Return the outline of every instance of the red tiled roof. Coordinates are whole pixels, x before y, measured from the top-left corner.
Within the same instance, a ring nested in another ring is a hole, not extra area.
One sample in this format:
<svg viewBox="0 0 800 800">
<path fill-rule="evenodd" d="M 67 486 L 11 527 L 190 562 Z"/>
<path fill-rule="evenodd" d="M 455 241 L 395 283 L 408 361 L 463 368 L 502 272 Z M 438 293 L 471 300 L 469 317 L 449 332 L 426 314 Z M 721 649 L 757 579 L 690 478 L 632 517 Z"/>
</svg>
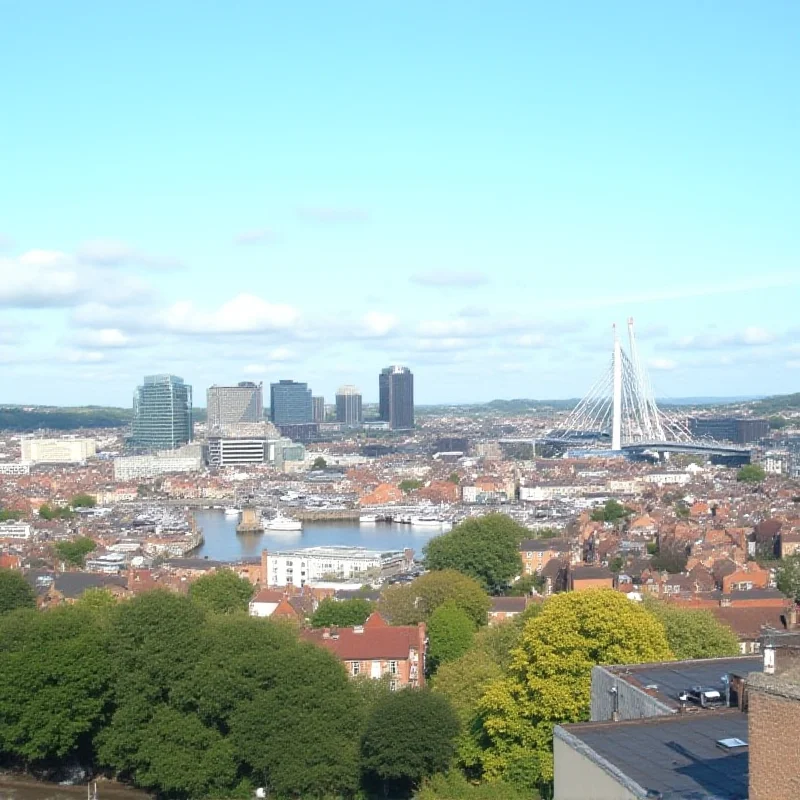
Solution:
<svg viewBox="0 0 800 800">
<path fill-rule="evenodd" d="M 284 597 L 284 593 L 266 588 L 262 588 L 252 600 L 251 602 L 258 603 L 280 603 Z"/>
<path fill-rule="evenodd" d="M 339 628 L 337 633 L 332 633 L 330 638 L 325 638 L 325 632 L 321 630 L 305 630 L 300 635 L 308 641 L 326 648 L 337 656 L 340 660 L 349 661 L 375 660 L 382 659 L 403 660 L 408 658 L 410 649 L 420 647 L 420 630 L 415 626 L 387 626 L 383 627 L 364 627 L 362 633 L 356 633 L 353 628 Z"/>
</svg>

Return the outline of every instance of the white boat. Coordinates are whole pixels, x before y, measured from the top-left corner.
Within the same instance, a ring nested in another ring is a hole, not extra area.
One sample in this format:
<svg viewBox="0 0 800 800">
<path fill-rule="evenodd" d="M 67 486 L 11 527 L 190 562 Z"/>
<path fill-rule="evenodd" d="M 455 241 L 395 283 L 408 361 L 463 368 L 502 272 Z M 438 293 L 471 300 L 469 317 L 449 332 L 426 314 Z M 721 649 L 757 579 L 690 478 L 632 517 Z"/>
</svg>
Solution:
<svg viewBox="0 0 800 800">
<path fill-rule="evenodd" d="M 265 530 L 278 531 L 301 531 L 303 526 L 301 521 L 292 519 L 283 515 L 279 512 L 273 519 L 264 521 L 263 525 Z"/>
<path fill-rule="evenodd" d="M 377 522 L 377 515 L 373 514 L 362 514 L 359 518 L 360 524 L 372 524 Z"/>
<path fill-rule="evenodd" d="M 224 515 L 230 517 L 239 516 L 241 512 L 238 508 L 232 507 L 226 507 L 224 510 Z"/>
<path fill-rule="evenodd" d="M 424 527 L 442 527 L 447 521 L 439 516 L 421 515 L 419 516 L 411 516 L 411 524 L 415 526 Z"/>
</svg>

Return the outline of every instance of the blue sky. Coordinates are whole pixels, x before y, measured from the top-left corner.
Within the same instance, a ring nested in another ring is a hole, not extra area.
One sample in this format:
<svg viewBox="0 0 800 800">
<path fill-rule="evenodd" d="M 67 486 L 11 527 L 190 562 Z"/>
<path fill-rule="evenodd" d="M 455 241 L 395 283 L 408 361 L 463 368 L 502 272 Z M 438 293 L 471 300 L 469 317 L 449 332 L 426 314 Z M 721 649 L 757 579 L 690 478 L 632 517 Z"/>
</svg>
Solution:
<svg viewBox="0 0 800 800">
<path fill-rule="evenodd" d="M 723 396 L 797 391 L 800 386 L 800 47 L 800 5 L 796 2 L 467 2 L 145 2 L 2 0 L 0 10 L 0 402 L 127 405 L 143 374 L 172 371 L 193 384 L 199 406 L 210 383 L 294 378 L 331 398 L 338 384 L 353 383 L 373 402 L 380 367 L 400 362 L 414 369 L 418 402 L 478 401 L 501 397 L 568 397 L 585 392 L 610 359 L 612 323 L 636 318 L 642 356 L 659 396 Z"/>
</svg>

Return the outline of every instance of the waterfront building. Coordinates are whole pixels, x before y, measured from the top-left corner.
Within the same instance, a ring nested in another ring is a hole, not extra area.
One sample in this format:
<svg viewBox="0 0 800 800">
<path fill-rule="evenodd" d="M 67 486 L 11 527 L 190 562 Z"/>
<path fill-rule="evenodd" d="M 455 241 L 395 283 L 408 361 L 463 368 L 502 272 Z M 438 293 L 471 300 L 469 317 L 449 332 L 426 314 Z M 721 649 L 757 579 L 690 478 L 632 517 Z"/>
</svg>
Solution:
<svg viewBox="0 0 800 800">
<path fill-rule="evenodd" d="M 414 427 L 414 388 L 413 375 L 409 368 L 395 365 L 383 369 L 379 376 L 379 415 L 381 420 L 388 422 L 391 429 L 396 430 L 410 429 Z"/>
<path fill-rule="evenodd" d="M 313 422 L 312 392 L 305 383 L 288 380 L 281 380 L 270 385 L 270 411 L 272 423 L 277 426 L 296 424 L 308 424 Z"/>
<path fill-rule="evenodd" d="M 230 385 L 226 386 L 214 385 L 207 390 L 207 424 L 209 429 L 223 425 L 242 423 L 260 423 L 263 419 L 263 383 L 241 382 L 236 385 Z"/>
<path fill-rule="evenodd" d="M 209 466 L 216 467 L 258 465 L 270 462 L 270 441 L 278 440 L 280 436 L 275 426 L 267 422 L 239 423 L 219 426 L 209 431 L 207 438 L 207 456 Z"/>
<path fill-rule="evenodd" d="M 192 440 L 192 387 L 184 382 L 180 377 L 162 374 L 158 375 L 146 376 L 142 385 L 136 388 L 133 405 L 134 417 L 132 427 L 132 443 L 135 447 L 158 449 L 174 449 Z"/>
<path fill-rule="evenodd" d="M 21 441 L 21 461 L 34 464 L 40 463 L 51 464 L 82 463 L 96 454 L 96 443 L 94 439 L 86 438 L 38 439 L 31 437 L 23 437 Z"/>
<path fill-rule="evenodd" d="M 164 474 L 173 473 L 196 472 L 203 468 L 202 446 L 195 444 L 172 450 L 162 451 L 149 455 L 143 455 L 114 458 L 114 481 L 124 481 L 154 477 Z"/>
<path fill-rule="evenodd" d="M 351 385 L 346 385 L 339 387 L 335 398 L 336 406 L 336 421 L 344 425 L 355 426 L 359 425 L 363 422 L 362 401 L 362 396 L 357 388 Z"/>
<path fill-rule="evenodd" d="M 312 421 L 315 423 L 325 423 L 325 401 L 323 396 L 312 396 Z"/>
<path fill-rule="evenodd" d="M 267 587 L 303 586 L 307 583 L 326 580 L 345 581 L 354 579 L 363 580 L 378 576 L 382 569 L 403 561 L 409 557 L 405 551 L 376 551 L 358 547 L 338 546 L 318 546 L 277 552 L 263 551 L 262 562 Z"/>
</svg>

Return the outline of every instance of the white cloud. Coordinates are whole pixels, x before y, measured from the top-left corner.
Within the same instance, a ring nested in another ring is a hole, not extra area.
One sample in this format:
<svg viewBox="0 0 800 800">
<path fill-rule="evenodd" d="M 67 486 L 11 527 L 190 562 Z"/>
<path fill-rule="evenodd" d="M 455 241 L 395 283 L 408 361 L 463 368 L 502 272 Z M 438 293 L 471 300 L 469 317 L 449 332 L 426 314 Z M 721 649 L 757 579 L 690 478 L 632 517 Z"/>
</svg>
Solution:
<svg viewBox="0 0 800 800">
<path fill-rule="evenodd" d="M 26 308 L 70 307 L 91 300 L 117 304 L 126 304 L 140 300 L 150 294 L 150 287 L 142 281 L 129 276 L 124 276 L 110 281 L 96 270 L 77 263 L 70 255 L 59 251 L 38 249 L 25 252 L 16 258 L 0 258 L 0 274 L 4 278 L 0 283 L 0 306 Z"/>
<path fill-rule="evenodd" d="M 98 267 L 138 266 L 156 269 L 174 269 L 183 266 L 179 260 L 169 257 L 158 256 L 146 253 L 123 241 L 112 239 L 97 239 L 85 242 L 78 248 L 77 259 L 83 263 Z"/>
<path fill-rule="evenodd" d="M 266 373 L 268 369 L 266 365 L 262 364 L 249 364 L 244 367 L 243 370 L 244 373 L 250 375 L 262 375 Z"/>
<path fill-rule="evenodd" d="M 694 350 L 710 350 L 734 347 L 755 347 L 767 345 L 775 341 L 776 337 L 772 332 L 760 327 L 750 326 L 741 331 L 724 334 L 719 334 L 711 332 L 683 337 L 676 342 L 677 346 L 683 349 Z"/>
<path fill-rule="evenodd" d="M 361 320 L 362 324 L 363 334 L 368 337 L 384 337 L 390 334 L 396 329 L 398 322 L 397 317 L 392 314 L 375 311 L 370 311 L 365 314 Z"/>
<path fill-rule="evenodd" d="M 514 343 L 522 347 L 541 347 L 547 344 L 547 338 L 542 334 L 525 334 L 514 338 Z"/>
<path fill-rule="evenodd" d="M 205 334 L 224 334 L 251 333 L 291 329 L 299 323 L 300 316 L 297 310 L 291 306 L 283 304 L 272 304 L 252 294 L 239 294 L 213 311 L 198 310 L 191 301 L 180 301 L 174 304 L 161 315 L 163 326 L 168 330 L 178 333 Z"/>
<path fill-rule="evenodd" d="M 467 339 L 455 337 L 445 338 L 419 339 L 416 344 L 416 349 L 422 352 L 444 352 L 461 350 L 470 347 L 472 343 Z"/>
<path fill-rule="evenodd" d="M 75 338 L 76 343 L 84 347 L 107 348 L 119 348 L 129 346 L 132 342 L 132 338 L 118 328 L 101 328 L 97 329 L 87 330 L 78 333 Z"/>
<path fill-rule="evenodd" d="M 411 282 L 419 285 L 431 287 L 474 287 L 488 283 L 488 277 L 483 273 L 475 271 L 464 271 L 434 270 L 426 273 L 418 273 L 411 276 Z"/>
<path fill-rule="evenodd" d="M 74 349 L 66 352 L 65 357 L 68 362 L 75 363 L 95 363 L 105 361 L 105 354 L 99 351 L 91 351 Z"/>
<path fill-rule="evenodd" d="M 294 358 L 294 354 L 288 347 L 277 347 L 269 351 L 267 355 L 268 359 L 273 362 L 284 362 Z"/>
<path fill-rule="evenodd" d="M 666 358 L 653 358 L 648 361 L 649 368 L 656 371 L 670 371 L 677 368 L 677 362 L 674 360 Z"/>
</svg>

